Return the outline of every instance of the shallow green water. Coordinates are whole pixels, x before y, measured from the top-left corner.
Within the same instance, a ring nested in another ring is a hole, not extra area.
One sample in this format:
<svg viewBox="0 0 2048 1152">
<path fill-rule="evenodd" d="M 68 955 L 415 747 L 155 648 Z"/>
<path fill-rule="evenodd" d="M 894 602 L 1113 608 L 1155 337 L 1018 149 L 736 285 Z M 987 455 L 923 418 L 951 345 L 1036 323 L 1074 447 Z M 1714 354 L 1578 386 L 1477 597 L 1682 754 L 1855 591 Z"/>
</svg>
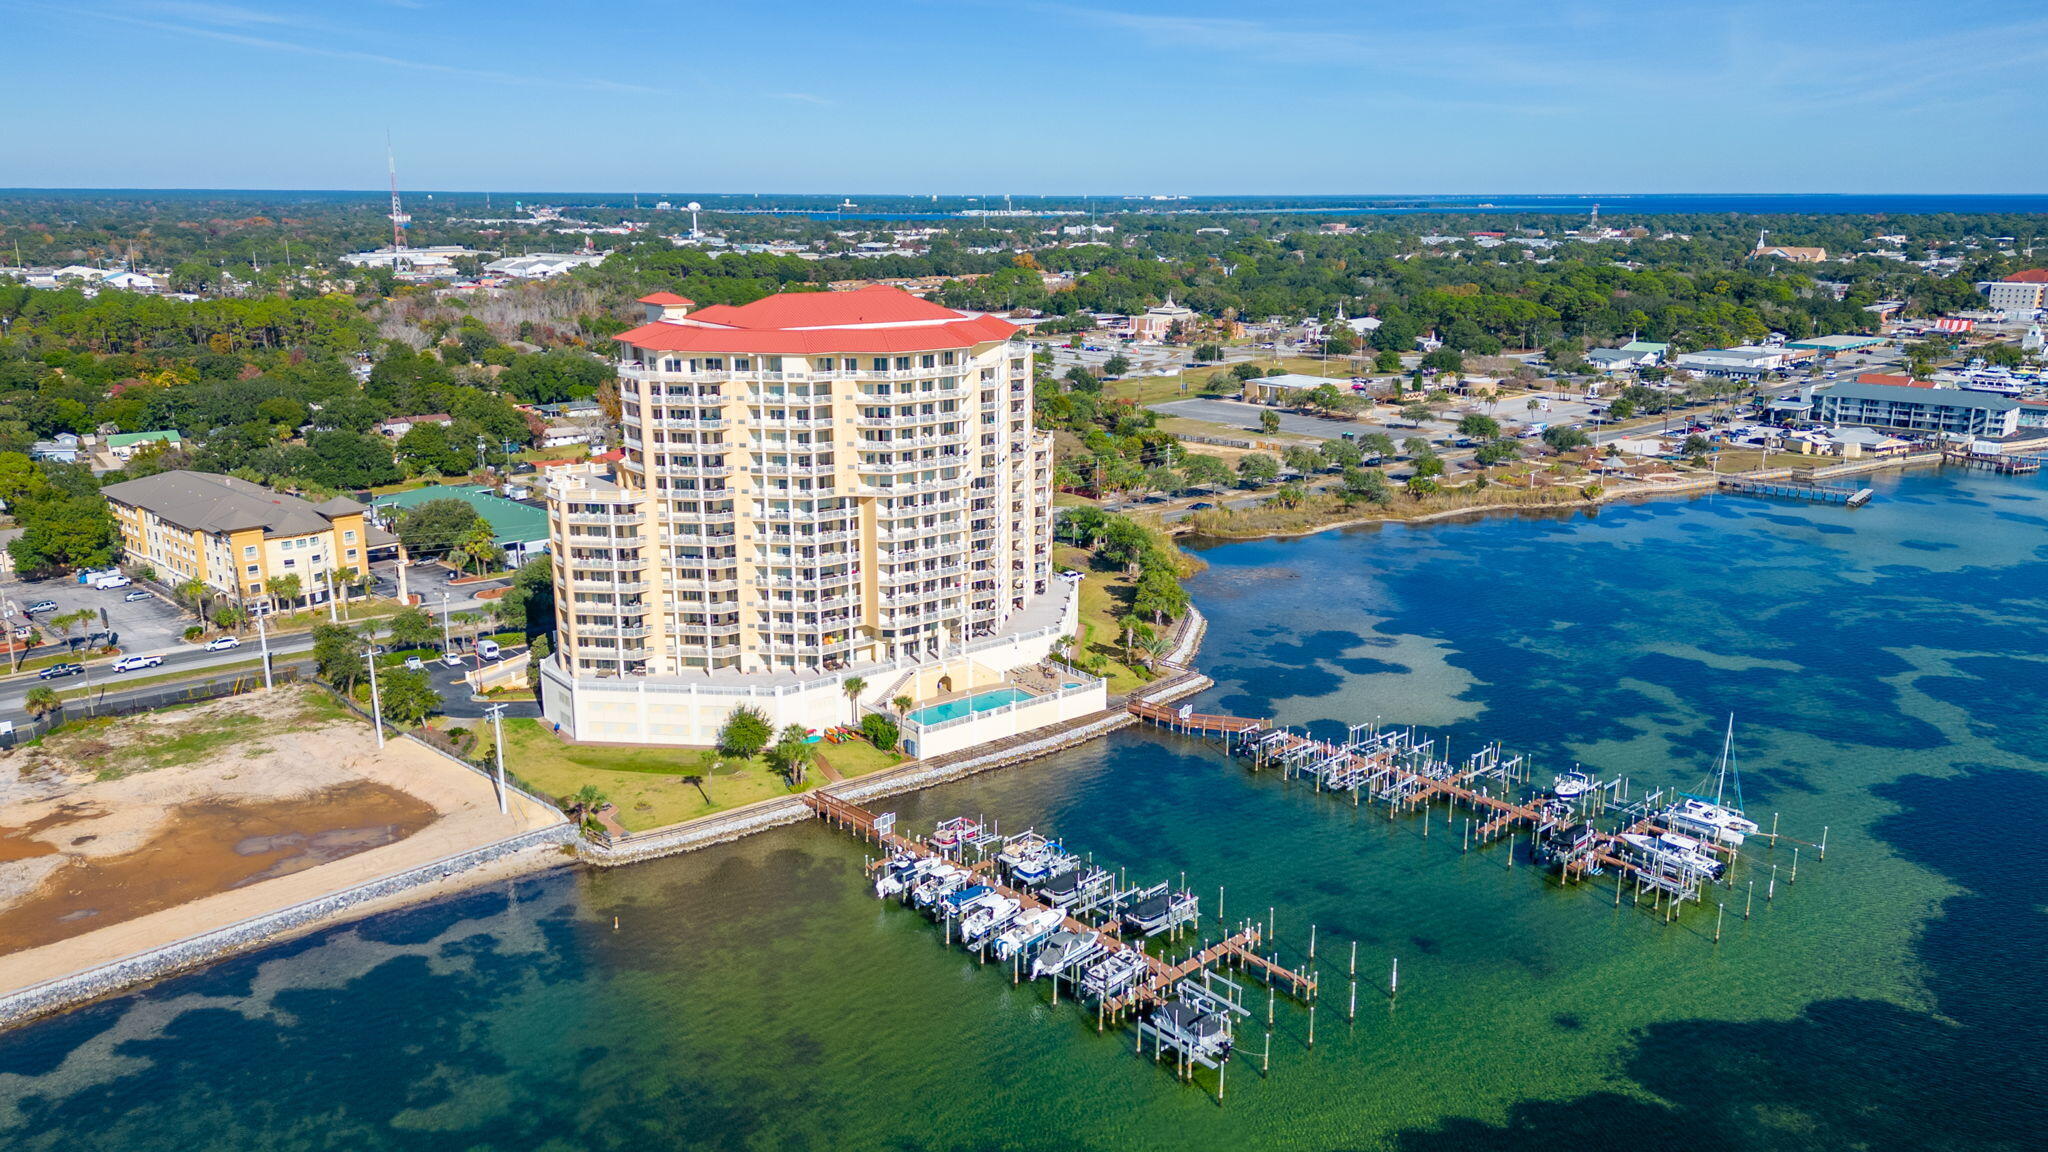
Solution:
<svg viewBox="0 0 2048 1152">
<path fill-rule="evenodd" d="M 1312 1050 L 1302 1009 L 1279 1007 L 1270 1078 L 1240 1058 L 1223 1104 L 1131 1055 L 1129 1034 L 1096 1035 L 1092 1017 L 946 948 L 924 920 L 865 895 L 861 845 L 811 825 L 628 870 L 546 876 L 334 930 L 0 1037 L 0 1147 L 30 1149 L 1268 1148 L 1672 1147 L 2033 1147 L 2047 1118 L 2048 1020 L 2040 1006 L 2048 781 L 2039 753 L 2048 730 L 2048 484 L 1942 473 L 1884 480 L 1879 503 L 1855 512 L 1728 497 L 1216 547 L 1192 591 L 1213 620 L 1202 663 L 1220 682 L 1197 706 L 1301 724 L 1378 718 L 1439 728 L 1457 751 L 1496 738 L 1559 770 L 1577 760 L 1645 783 L 1690 785 L 1711 763 L 1732 710 L 1750 809 L 1811 840 L 1830 827 L 1826 862 L 1781 853 L 1777 899 L 1730 917 L 1716 946 L 1711 911 L 1668 927 L 1604 889 L 1561 889 L 1494 848 L 1463 855 L 1439 816 L 1431 831 L 1242 770 L 1196 742 L 1130 731 L 1058 757 L 892 801 L 912 829 L 964 811 L 1051 830 L 1136 874 L 1189 881 L 1234 918 L 1273 909 L 1284 944 L 1298 954 L 1316 924 L 1326 983 Z M 1359 1020 L 1345 1024 L 1345 962 L 1359 941 Z M 1403 976 L 1398 1002 L 1380 993 L 1394 957 Z"/>
</svg>

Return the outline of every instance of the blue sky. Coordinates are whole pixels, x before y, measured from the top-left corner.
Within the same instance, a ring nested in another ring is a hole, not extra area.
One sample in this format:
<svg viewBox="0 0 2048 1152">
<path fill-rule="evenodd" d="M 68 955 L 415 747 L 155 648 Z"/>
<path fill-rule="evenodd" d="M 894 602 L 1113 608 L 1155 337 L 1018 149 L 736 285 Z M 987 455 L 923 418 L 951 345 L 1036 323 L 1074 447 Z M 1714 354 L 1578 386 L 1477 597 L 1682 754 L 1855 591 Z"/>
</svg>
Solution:
<svg viewBox="0 0 2048 1152">
<path fill-rule="evenodd" d="M 12 101 L 0 147 L 0 186 L 268 188 L 370 188 L 380 185 L 388 127 L 407 187 L 546 191 L 946 193 L 1937 192 L 2038 192 L 2048 186 L 2048 151 L 2038 127 L 2048 49 L 2048 10 L 1976 0 L 1780 0 L 1764 3 L 1663 0 L 1350 2 L 856 0 L 717 3 L 346 0 L 342 3 L 182 0 L 0 0 Z"/>
</svg>

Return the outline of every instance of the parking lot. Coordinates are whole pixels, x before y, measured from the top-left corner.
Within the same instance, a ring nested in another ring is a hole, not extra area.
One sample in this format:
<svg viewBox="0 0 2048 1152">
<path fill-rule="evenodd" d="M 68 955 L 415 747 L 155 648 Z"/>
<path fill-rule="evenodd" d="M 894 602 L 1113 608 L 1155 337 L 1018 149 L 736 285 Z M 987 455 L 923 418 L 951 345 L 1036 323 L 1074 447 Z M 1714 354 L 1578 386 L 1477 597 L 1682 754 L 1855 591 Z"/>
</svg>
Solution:
<svg viewBox="0 0 2048 1152">
<path fill-rule="evenodd" d="M 46 651 L 60 650 L 67 640 L 82 642 L 94 633 L 114 632 L 123 648 L 130 652 L 160 652 L 180 646 L 184 629 L 195 622 L 193 616 L 157 595 L 130 603 L 124 598 L 142 585 L 112 589 L 98 589 L 64 580 L 53 579 L 30 582 L 11 577 L 0 582 L 0 595 L 7 603 L 13 624 L 21 624 L 26 607 L 43 599 L 56 602 L 56 612 L 37 614 L 36 621 L 88 607 L 101 615 L 104 622 L 73 631 L 68 638 L 60 638 L 45 631 Z"/>
</svg>

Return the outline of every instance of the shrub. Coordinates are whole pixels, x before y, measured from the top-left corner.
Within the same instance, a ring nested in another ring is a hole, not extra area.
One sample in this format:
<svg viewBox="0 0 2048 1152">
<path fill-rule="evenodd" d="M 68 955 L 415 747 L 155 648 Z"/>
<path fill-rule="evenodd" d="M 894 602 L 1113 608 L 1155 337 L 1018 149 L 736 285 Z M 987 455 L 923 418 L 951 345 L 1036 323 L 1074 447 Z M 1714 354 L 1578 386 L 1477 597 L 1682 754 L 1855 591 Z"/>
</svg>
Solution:
<svg viewBox="0 0 2048 1152">
<path fill-rule="evenodd" d="M 196 640 L 200 638 L 204 635 L 205 631 L 204 627 L 196 624 L 187 627 L 183 633 L 183 638 L 188 641 Z"/>
<path fill-rule="evenodd" d="M 758 754 L 770 741 L 774 735 L 772 727 L 764 713 L 756 708 L 744 705 L 733 710 L 719 731 L 717 743 L 720 750 L 730 756 L 750 758 Z"/>
<path fill-rule="evenodd" d="M 871 713 L 862 720 L 861 727 L 862 734 L 879 750 L 886 751 L 894 750 L 901 732 L 895 721 L 884 715 Z"/>
</svg>

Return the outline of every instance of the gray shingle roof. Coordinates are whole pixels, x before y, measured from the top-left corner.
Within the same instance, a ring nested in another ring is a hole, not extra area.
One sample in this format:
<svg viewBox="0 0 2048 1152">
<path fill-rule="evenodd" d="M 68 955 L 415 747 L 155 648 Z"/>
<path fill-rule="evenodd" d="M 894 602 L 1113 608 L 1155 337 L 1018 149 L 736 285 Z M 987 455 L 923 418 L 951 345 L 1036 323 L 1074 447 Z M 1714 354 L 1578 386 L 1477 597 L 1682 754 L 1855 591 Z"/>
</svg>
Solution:
<svg viewBox="0 0 2048 1152">
<path fill-rule="evenodd" d="M 268 537 L 295 536 L 327 530 L 333 517 L 364 512 L 363 505 L 337 496 L 318 505 L 234 477 L 181 470 L 176 470 L 109 485 L 101 489 L 106 496 L 146 510 L 185 529 L 216 533 L 262 528 Z"/>
<path fill-rule="evenodd" d="M 1834 385 L 1823 394 L 1841 398 L 1981 409 L 2000 412 L 2010 411 L 2020 406 L 2017 400 L 1993 394 L 1956 389 L 1941 389 L 1878 384 L 1849 381 Z"/>
</svg>

